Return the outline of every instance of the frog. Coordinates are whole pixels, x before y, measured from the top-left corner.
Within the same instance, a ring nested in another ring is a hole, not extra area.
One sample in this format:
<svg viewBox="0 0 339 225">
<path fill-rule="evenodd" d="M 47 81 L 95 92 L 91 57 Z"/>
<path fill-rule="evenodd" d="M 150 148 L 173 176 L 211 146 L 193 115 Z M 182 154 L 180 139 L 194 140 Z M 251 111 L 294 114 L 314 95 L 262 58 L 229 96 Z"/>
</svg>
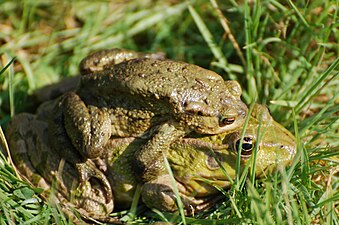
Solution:
<svg viewBox="0 0 339 225">
<path fill-rule="evenodd" d="M 106 216 L 116 208 L 127 208 L 131 206 L 136 191 L 140 186 L 141 192 L 141 200 L 147 207 L 169 212 L 177 210 L 176 198 L 173 185 L 176 184 L 187 215 L 211 208 L 223 195 L 216 186 L 225 190 L 230 188 L 237 174 L 241 174 L 249 163 L 249 172 L 254 171 L 256 178 L 266 175 L 275 169 L 288 165 L 296 152 L 295 138 L 288 130 L 274 120 L 265 106 L 257 104 L 252 109 L 248 123 L 232 132 L 226 132 L 215 135 L 193 135 L 177 140 L 170 145 L 171 150 L 164 156 L 169 164 L 176 182 L 171 182 L 171 175 L 164 166 L 156 177 L 141 183 L 137 177 L 138 173 L 134 170 L 133 163 L 134 153 L 147 141 L 137 137 L 130 137 L 111 139 L 101 157 L 107 168 L 105 175 L 110 184 L 113 198 L 107 201 L 106 196 L 107 189 L 96 179 L 87 180 L 86 185 L 79 185 L 81 180 L 75 169 L 77 164 L 71 163 L 78 160 L 68 159 L 72 156 L 62 157 L 48 141 L 48 122 L 41 120 L 35 115 L 26 113 L 15 116 L 8 128 L 6 134 L 14 162 L 21 173 L 36 185 L 50 192 L 52 185 L 56 190 L 56 199 L 68 209 L 75 206 L 86 218 L 91 217 L 108 222 L 112 218 Z M 81 157 L 75 148 L 72 153 L 74 157 Z M 240 170 L 236 169 L 237 160 L 240 160 Z M 91 159 L 87 159 L 90 165 L 96 166 Z M 255 170 L 250 168 L 255 165 Z M 254 159 L 255 164 L 251 163 Z"/>
<path fill-rule="evenodd" d="M 244 123 L 247 112 L 247 107 L 241 99 L 241 88 L 238 82 L 233 80 L 224 80 L 221 76 L 214 72 L 192 64 L 166 59 L 161 59 L 155 55 L 139 57 L 135 54 L 127 57 L 123 56 L 125 50 L 119 49 L 112 49 L 97 52 L 86 57 L 80 64 L 81 77 L 79 86 L 75 92 L 65 93 L 60 99 L 56 111 L 60 111 L 62 115 L 62 124 L 52 124 L 51 127 L 64 126 L 67 134 L 73 146 L 86 158 L 93 159 L 99 157 L 108 141 L 113 137 L 138 137 L 146 139 L 146 143 L 135 152 L 134 166 L 141 180 L 146 180 L 157 175 L 157 166 L 162 164 L 159 157 L 169 149 L 170 144 L 192 132 L 203 134 L 217 134 L 236 129 Z M 121 63 L 117 58 L 123 59 Z"/>
</svg>

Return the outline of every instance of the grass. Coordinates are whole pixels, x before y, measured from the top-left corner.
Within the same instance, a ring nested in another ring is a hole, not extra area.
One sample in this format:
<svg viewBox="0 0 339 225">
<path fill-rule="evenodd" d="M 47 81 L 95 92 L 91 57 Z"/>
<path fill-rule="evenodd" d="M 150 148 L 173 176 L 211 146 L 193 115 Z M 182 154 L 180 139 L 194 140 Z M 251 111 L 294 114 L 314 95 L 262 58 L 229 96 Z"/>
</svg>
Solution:
<svg viewBox="0 0 339 225">
<path fill-rule="evenodd" d="M 273 0 L 251 1 L 194 1 L 190 2 L 172 1 L 118 1 L 114 3 L 82 1 L 24 1 L 0 1 L 0 4 L 0 103 L 0 123 L 3 130 L 12 116 L 27 109 L 27 95 L 40 87 L 77 74 L 79 61 L 90 52 L 98 49 L 118 47 L 143 51 L 163 51 L 170 58 L 189 62 L 214 70 L 225 78 L 238 80 L 243 88 L 243 99 L 248 105 L 254 101 L 268 105 L 274 118 L 294 133 L 297 139 L 298 153 L 291 166 L 285 171 L 279 171 L 259 180 L 250 181 L 240 177 L 237 187 L 225 192 L 227 199 L 216 210 L 183 219 L 175 216 L 175 221 L 190 224 L 248 224 L 338 224 L 338 204 L 339 200 L 338 185 L 339 156 L 338 55 L 338 1 L 323 0 L 303 1 L 277 1 Z M 0 160 L 0 224 L 33 224 L 66 224 L 71 223 L 54 207 L 45 203 L 39 196 L 41 191 L 20 180 L 6 158 L 2 156 Z M 156 215 L 136 215 L 135 223 L 148 223 L 156 219 Z M 173 215 L 157 212 L 159 216 L 171 220 Z"/>
</svg>

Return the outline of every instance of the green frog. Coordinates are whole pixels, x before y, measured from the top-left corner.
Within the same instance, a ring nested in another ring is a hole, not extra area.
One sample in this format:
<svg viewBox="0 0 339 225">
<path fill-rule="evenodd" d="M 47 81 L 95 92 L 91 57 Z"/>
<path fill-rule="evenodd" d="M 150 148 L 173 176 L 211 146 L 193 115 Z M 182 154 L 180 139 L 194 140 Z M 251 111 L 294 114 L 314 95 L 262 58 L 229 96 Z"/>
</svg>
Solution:
<svg viewBox="0 0 339 225">
<path fill-rule="evenodd" d="M 130 206 L 137 186 L 141 186 L 141 199 L 148 207 L 166 211 L 173 211 L 177 209 L 173 186 L 168 171 L 162 166 L 157 177 L 141 182 L 137 178 L 138 174 L 133 167 L 135 153 L 147 140 L 135 137 L 117 138 L 109 140 L 101 156 L 106 168 L 104 174 L 109 182 L 112 192 L 112 198 L 107 201 L 107 190 L 103 184 L 96 179 L 90 179 L 86 181 L 86 185 L 79 185 L 80 179 L 75 169 L 79 164 L 71 162 L 78 160 L 70 157 L 81 157 L 76 149 L 66 157 L 61 156 L 48 142 L 48 122 L 39 119 L 36 115 L 25 113 L 14 117 L 6 133 L 9 141 L 11 154 L 16 165 L 20 172 L 35 184 L 49 191 L 52 183 L 56 190 L 56 199 L 65 205 L 65 209 L 72 207 L 78 208 L 83 215 L 109 221 L 105 216 L 113 210 L 114 205 L 118 208 L 126 208 Z M 166 157 L 173 172 L 175 180 L 187 214 L 211 207 L 211 203 L 220 198 L 221 194 L 215 186 L 225 189 L 229 188 L 237 172 L 241 173 L 250 161 L 255 159 L 255 176 L 260 176 L 267 173 L 277 167 L 285 165 L 290 162 L 296 151 L 295 141 L 293 135 L 273 119 L 264 105 L 254 105 L 241 142 L 242 127 L 239 127 L 232 132 L 227 132 L 214 135 L 193 135 L 174 141 L 171 145 Z M 94 173 L 97 165 L 87 158 L 87 163 Z M 238 156 L 240 160 L 240 170 L 236 171 L 236 164 Z"/>
<path fill-rule="evenodd" d="M 147 140 L 135 154 L 135 167 L 143 181 L 157 175 L 159 160 L 162 154 L 169 149 L 170 144 L 192 132 L 203 134 L 217 134 L 234 130 L 243 125 L 247 112 L 247 107 L 241 100 L 241 86 L 235 81 L 224 81 L 222 77 L 213 72 L 191 64 L 164 59 L 155 54 L 144 54 L 140 56 L 136 53 L 132 54 L 128 51 L 119 49 L 101 51 L 88 56 L 80 63 L 81 73 L 80 84 L 76 92 L 68 92 L 60 98 L 56 111 L 60 111 L 62 116 L 55 119 L 52 125 L 58 133 L 64 127 L 73 146 L 86 158 L 92 159 L 101 155 L 107 143 L 111 138 L 122 137 L 137 137 Z M 53 132 L 51 136 L 56 136 Z"/>
</svg>

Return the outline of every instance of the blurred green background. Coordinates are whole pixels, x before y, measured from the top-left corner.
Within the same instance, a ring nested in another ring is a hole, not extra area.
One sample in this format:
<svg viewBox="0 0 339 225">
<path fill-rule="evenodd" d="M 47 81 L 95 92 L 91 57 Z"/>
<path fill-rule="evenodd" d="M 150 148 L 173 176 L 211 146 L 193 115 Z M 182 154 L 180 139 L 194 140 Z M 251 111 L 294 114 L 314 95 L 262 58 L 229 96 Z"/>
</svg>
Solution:
<svg viewBox="0 0 339 225">
<path fill-rule="evenodd" d="M 41 87 L 78 74 L 78 64 L 88 53 L 98 50 L 118 47 L 145 52 L 165 52 L 168 58 L 193 63 L 217 72 L 225 78 L 239 81 L 243 89 L 243 99 L 247 104 L 258 102 L 268 105 L 274 118 L 297 135 L 297 141 L 302 155 L 297 175 L 301 180 L 294 187 L 304 194 L 294 196 L 297 201 L 303 201 L 297 208 L 292 221 L 303 224 L 313 221 L 330 224 L 337 219 L 338 209 L 327 209 L 325 204 L 318 204 L 324 197 L 330 186 L 336 190 L 339 177 L 335 176 L 329 186 L 324 180 L 318 183 L 312 179 L 317 176 L 328 178 L 328 167 L 338 171 L 337 161 L 333 161 L 333 157 L 338 159 L 339 133 L 338 112 L 338 51 L 338 1 L 322 0 L 277 1 L 273 0 L 221 1 L 178 1 L 174 0 L 158 1 L 145 0 L 117 1 L 105 1 L 9 0 L 0 2 L 0 68 L 9 67 L 0 73 L 0 123 L 3 128 L 14 114 L 28 109 L 30 104 L 28 96 Z M 271 221 L 255 219 L 250 208 L 240 206 L 243 217 L 250 218 L 253 223 Z M 268 206 L 267 210 L 271 217 L 285 225 L 284 217 Z M 334 195 L 329 195 L 329 207 L 334 207 L 333 202 L 339 198 L 337 190 Z M 307 175 L 301 179 L 305 164 L 307 164 Z M 320 166 L 319 160 L 329 162 L 325 167 Z M 14 63 L 8 64 L 15 57 Z"/>
</svg>

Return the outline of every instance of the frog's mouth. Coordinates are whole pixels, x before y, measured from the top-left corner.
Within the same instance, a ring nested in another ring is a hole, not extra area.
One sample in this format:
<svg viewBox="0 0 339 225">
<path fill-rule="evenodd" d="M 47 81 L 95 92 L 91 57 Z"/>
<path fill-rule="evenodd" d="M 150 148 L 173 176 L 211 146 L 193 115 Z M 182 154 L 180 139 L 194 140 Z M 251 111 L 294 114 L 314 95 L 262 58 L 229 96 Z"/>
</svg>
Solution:
<svg viewBox="0 0 339 225">
<path fill-rule="evenodd" d="M 222 144 L 220 145 L 205 141 L 193 138 L 184 138 L 180 141 L 184 144 L 190 145 L 191 146 L 196 149 L 208 150 L 217 151 L 228 149 L 230 147 L 229 144 Z"/>
<path fill-rule="evenodd" d="M 239 148 L 240 143 L 241 145 L 241 158 L 245 160 L 251 157 L 253 151 L 255 147 L 255 139 L 252 135 L 248 135 L 244 136 L 242 143 L 240 140 L 240 136 L 237 132 L 229 134 L 225 137 L 223 143 L 221 144 L 216 144 L 198 139 L 192 138 L 185 138 L 181 140 L 182 143 L 191 146 L 196 149 L 205 150 L 210 150 L 216 153 L 220 152 L 231 151 L 235 153 L 236 154 L 238 154 Z M 258 151 L 260 148 L 260 146 L 258 146 Z"/>
</svg>

